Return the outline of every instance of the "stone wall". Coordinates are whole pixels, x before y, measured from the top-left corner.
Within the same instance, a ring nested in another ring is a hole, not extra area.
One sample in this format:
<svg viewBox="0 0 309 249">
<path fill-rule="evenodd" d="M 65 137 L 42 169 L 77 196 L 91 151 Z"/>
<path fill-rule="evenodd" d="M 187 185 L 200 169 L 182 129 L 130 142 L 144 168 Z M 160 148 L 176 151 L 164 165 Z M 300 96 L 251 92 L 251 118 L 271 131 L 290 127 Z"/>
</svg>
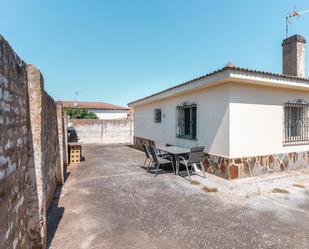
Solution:
<svg viewBox="0 0 309 249">
<path fill-rule="evenodd" d="M 144 150 L 143 145 L 145 144 L 149 146 L 155 146 L 155 142 L 152 140 L 147 139 L 139 137 L 134 136 L 134 140 L 133 138 L 134 142 L 133 141 L 134 145 L 134 149 L 135 148 L 142 151 Z"/>
<path fill-rule="evenodd" d="M 297 152 L 258 156 L 238 158 L 231 159 L 212 155 L 206 154 L 204 160 L 204 166 L 206 171 L 221 177 L 229 179 L 233 179 L 246 177 L 253 176 L 257 176 L 270 173 L 283 171 L 288 170 L 300 169 L 309 167 L 309 151 L 303 152 Z"/>
<path fill-rule="evenodd" d="M 133 130 L 132 125 L 132 120 L 128 118 L 129 119 L 109 120 L 101 120 L 97 119 L 89 120 L 77 119 L 69 120 L 69 127 L 70 131 L 76 133 L 77 137 L 77 141 L 70 141 L 74 142 L 78 142 L 86 144 L 92 143 L 113 144 L 127 144 L 132 143 L 132 134 Z"/>
<path fill-rule="evenodd" d="M 48 130 L 53 131 L 57 133 L 55 134 L 50 135 L 55 139 L 55 143 L 59 146 L 59 149 L 54 157 L 57 159 L 57 166 L 56 170 L 57 174 L 56 175 L 57 181 L 60 185 L 64 183 L 64 176 L 63 172 L 65 171 L 66 163 L 66 157 L 67 151 L 66 147 L 65 136 L 64 134 L 67 133 L 67 126 L 65 127 L 63 108 L 62 104 L 57 104 L 56 106 L 54 101 L 52 101 L 53 108 L 52 109 L 54 112 L 54 117 L 58 117 L 54 120 L 52 127 Z M 46 119 L 46 123 L 51 119 L 47 115 Z"/>
<path fill-rule="evenodd" d="M 43 92 L 42 120 L 42 124 L 43 130 L 42 137 L 43 145 L 42 152 L 42 156 L 44 159 L 45 174 L 46 194 L 46 202 L 47 208 L 53 196 L 53 194 L 57 184 L 64 184 L 63 156 L 63 138 L 58 135 L 63 132 L 63 125 L 62 116 L 58 119 L 58 115 L 62 115 L 62 111 L 62 110 L 59 111 L 54 100 L 45 92 Z"/>
<path fill-rule="evenodd" d="M 42 155 L 43 147 L 43 143 L 42 139 L 43 135 L 43 121 L 42 117 L 43 95 L 43 79 L 41 74 L 34 66 L 28 65 L 27 68 L 28 88 L 29 100 L 29 107 L 33 111 L 29 112 L 30 124 L 29 128 L 31 141 L 28 149 L 32 151 L 28 155 L 32 158 L 29 162 L 29 183 L 30 187 L 29 196 L 29 233 L 31 240 L 31 247 L 42 247 L 44 235 L 45 235 L 45 228 L 44 224 L 46 223 L 45 215 L 46 209 L 46 187 L 44 179 L 45 177 L 45 170 L 44 159 Z"/>
<path fill-rule="evenodd" d="M 309 167 L 309 151 L 303 152 L 297 152 L 268 155 L 248 157 L 238 158 L 228 158 L 215 155 L 204 153 L 203 164 L 206 172 L 207 172 L 226 179 L 234 179 L 246 177 L 255 176 L 288 170 L 300 169 Z M 154 141 L 147 139 L 138 137 L 134 137 L 134 146 L 136 149 L 143 150 L 143 144 L 154 145 Z"/>
<path fill-rule="evenodd" d="M 63 147 L 64 145 L 63 152 L 63 159 L 64 171 L 66 171 L 66 167 L 68 166 L 69 162 L 68 145 L 68 132 L 67 127 L 68 129 L 68 118 L 67 114 L 63 111 L 62 110 L 63 116 Z M 58 117 L 59 119 L 59 116 Z"/>
<path fill-rule="evenodd" d="M 28 182 L 29 178 L 28 169 L 28 156 L 29 150 L 27 145 L 28 139 L 29 116 L 26 65 L 14 52 L 7 42 L 0 35 L 0 248 L 29 248 L 28 217 Z"/>
<path fill-rule="evenodd" d="M 61 106 L 57 107 L 54 100 L 44 91 L 44 84 L 42 75 L 38 69 L 32 65 L 26 65 L 14 52 L 4 38 L 0 36 L 0 166 L 0 248 L 46 248 L 46 212 L 57 184 L 63 184 L 64 176 L 66 147 L 64 131 L 64 120 Z"/>
</svg>

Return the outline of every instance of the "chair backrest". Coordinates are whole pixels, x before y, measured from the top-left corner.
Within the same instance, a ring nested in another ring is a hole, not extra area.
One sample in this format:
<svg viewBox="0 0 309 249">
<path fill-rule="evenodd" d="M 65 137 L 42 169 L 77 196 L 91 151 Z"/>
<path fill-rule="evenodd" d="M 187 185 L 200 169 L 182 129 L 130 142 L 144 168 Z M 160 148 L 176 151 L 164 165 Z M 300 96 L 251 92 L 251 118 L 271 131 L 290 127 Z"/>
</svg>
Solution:
<svg viewBox="0 0 309 249">
<path fill-rule="evenodd" d="M 147 158 L 151 158 L 150 155 L 151 157 L 150 152 L 148 146 L 149 145 L 143 144 L 144 151 L 146 155 Z"/>
<path fill-rule="evenodd" d="M 203 156 L 204 146 L 199 146 L 197 147 L 192 147 L 190 151 L 188 162 L 188 165 L 190 165 L 194 163 L 200 163 L 202 160 Z"/>
<path fill-rule="evenodd" d="M 153 146 L 154 146 L 156 153 L 159 154 L 160 152 L 158 149 L 158 147 L 165 147 L 165 143 L 161 141 L 158 141 L 154 142 Z"/>
<path fill-rule="evenodd" d="M 155 163 L 158 163 L 158 158 L 156 152 L 156 148 L 153 146 L 149 146 L 149 149 L 152 156 L 152 160 L 153 159 Z"/>
</svg>

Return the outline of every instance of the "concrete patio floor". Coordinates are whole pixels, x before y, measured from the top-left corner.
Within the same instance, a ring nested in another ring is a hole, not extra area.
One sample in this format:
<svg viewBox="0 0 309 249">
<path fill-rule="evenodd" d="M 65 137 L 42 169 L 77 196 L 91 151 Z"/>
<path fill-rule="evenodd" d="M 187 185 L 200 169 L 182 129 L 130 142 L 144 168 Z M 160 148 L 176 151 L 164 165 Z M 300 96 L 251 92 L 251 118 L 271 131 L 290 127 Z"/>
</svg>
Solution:
<svg viewBox="0 0 309 249">
<path fill-rule="evenodd" d="M 244 179 L 228 182 L 209 175 L 204 179 L 198 176 L 194 176 L 195 184 L 191 184 L 185 179 L 169 173 L 160 174 L 156 178 L 140 167 L 144 160 L 144 154 L 126 146 L 108 146 L 90 145 L 84 147 L 84 155 L 86 160 L 76 167 L 69 167 L 69 176 L 64 186 L 57 191 L 51 205 L 48 215 L 48 248 L 58 249 L 133 248 L 248 248 L 291 248 L 298 249 L 309 248 L 309 197 L 308 186 L 309 178 L 306 172 L 292 177 L 293 181 L 283 181 L 281 176 L 265 180 L 267 187 L 260 187 L 261 191 L 249 190 L 253 183 L 264 186 L 260 180 L 264 178 Z M 276 188 L 277 184 L 279 189 L 288 189 L 286 193 L 274 193 L 271 189 Z M 241 191 L 241 182 L 247 191 Z M 210 189 L 217 189 L 217 192 L 206 192 Z M 292 186 L 299 182 L 298 187 Z"/>
</svg>

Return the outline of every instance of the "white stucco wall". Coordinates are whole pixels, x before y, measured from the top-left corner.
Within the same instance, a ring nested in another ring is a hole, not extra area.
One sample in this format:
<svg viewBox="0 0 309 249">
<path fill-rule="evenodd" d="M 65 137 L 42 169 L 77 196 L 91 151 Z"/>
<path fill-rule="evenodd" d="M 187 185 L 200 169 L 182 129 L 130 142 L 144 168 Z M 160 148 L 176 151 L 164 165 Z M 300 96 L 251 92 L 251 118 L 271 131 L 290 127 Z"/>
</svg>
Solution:
<svg viewBox="0 0 309 249">
<path fill-rule="evenodd" d="M 154 140 L 158 146 L 165 144 L 165 143 L 188 147 L 199 145 L 205 145 L 205 152 L 232 158 L 276 154 L 290 152 L 309 151 L 309 145 L 283 145 L 284 121 L 283 123 L 284 113 L 283 106 L 285 102 L 300 98 L 309 102 L 309 89 L 296 90 L 279 87 L 258 85 L 243 83 L 233 83 L 231 82 L 193 92 L 142 105 L 134 106 L 134 130 L 135 136 Z M 176 138 L 176 106 L 185 101 L 193 102 L 197 103 L 197 140 L 189 140 Z M 154 108 L 162 108 L 162 123 L 154 123 Z"/>
<path fill-rule="evenodd" d="M 309 150 L 309 145 L 283 145 L 284 119 L 284 111 L 283 106 L 285 102 L 300 98 L 309 102 L 309 92 L 304 90 L 295 90 L 271 87 L 255 86 L 245 84 L 241 84 L 230 84 L 230 158 L 274 154 L 286 152 L 292 152 L 305 151 Z"/>
<path fill-rule="evenodd" d="M 205 152 L 223 156 L 229 156 L 229 89 L 227 85 L 221 85 L 219 86 L 213 87 L 186 94 L 149 104 L 137 106 L 134 106 L 134 135 L 138 137 L 147 138 L 155 141 L 157 146 L 164 145 L 165 143 L 187 147 L 190 147 L 198 145 L 205 145 Z M 189 140 L 180 138 L 176 138 L 176 106 L 185 101 L 197 103 L 197 140 Z M 161 108 L 162 112 L 162 123 L 154 123 L 154 108 Z"/>
<path fill-rule="evenodd" d="M 132 129 L 132 120 L 128 119 L 108 120 L 100 120 L 96 119 L 90 120 L 85 120 L 79 119 L 81 120 L 71 120 L 69 129 L 75 130 L 78 138 L 78 142 L 84 144 L 90 144 L 94 143 L 105 144 L 128 144 L 132 143 L 132 138 L 133 134 Z"/>
<path fill-rule="evenodd" d="M 99 119 L 111 120 L 112 119 L 126 119 L 127 117 L 127 113 L 129 113 L 125 110 L 105 110 L 93 109 L 89 109 L 89 111 L 93 112 L 97 115 Z"/>
</svg>

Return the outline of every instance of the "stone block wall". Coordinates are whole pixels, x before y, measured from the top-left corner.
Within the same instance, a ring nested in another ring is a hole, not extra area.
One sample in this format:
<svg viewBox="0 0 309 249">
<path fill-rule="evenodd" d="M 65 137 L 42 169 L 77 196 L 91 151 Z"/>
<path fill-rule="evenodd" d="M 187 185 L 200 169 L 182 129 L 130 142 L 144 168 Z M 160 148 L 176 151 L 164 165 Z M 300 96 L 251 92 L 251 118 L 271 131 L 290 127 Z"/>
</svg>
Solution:
<svg viewBox="0 0 309 249">
<path fill-rule="evenodd" d="M 61 104 L 61 107 L 63 115 L 63 126 L 62 128 L 63 132 L 63 136 L 61 137 L 60 135 L 59 141 L 62 138 L 63 140 L 63 163 L 64 171 L 66 171 L 66 167 L 68 166 L 69 162 L 68 145 L 68 115 L 63 111 L 63 107 Z M 59 119 L 59 114 L 58 117 Z"/>
<path fill-rule="evenodd" d="M 42 94 L 43 90 L 43 78 L 39 71 L 33 65 L 27 65 L 28 92 L 29 94 L 29 107 L 33 110 L 29 114 L 30 123 L 29 128 L 29 138 L 31 141 L 29 144 L 30 158 L 28 166 L 29 168 L 29 184 L 30 188 L 29 195 L 29 226 L 28 224 L 31 246 L 33 248 L 41 248 L 44 243 L 43 239 L 46 232 L 44 224 L 46 223 L 45 215 L 46 209 L 46 187 L 44 179 L 45 179 L 45 170 L 44 159 L 42 155 L 43 147 L 42 143 L 43 131 L 42 108 L 43 102 L 43 98 Z"/>
<path fill-rule="evenodd" d="M 63 127 L 62 117 L 58 118 L 58 108 L 54 100 L 44 91 L 43 94 L 42 119 L 42 125 L 43 129 L 42 138 L 43 145 L 42 152 L 42 156 L 44 159 L 45 175 L 44 175 L 46 187 L 46 202 L 47 208 L 53 196 L 53 194 L 57 184 L 64 184 L 63 158 L 63 143 L 62 138 L 59 138 L 59 127 Z M 61 109 L 59 115 L 62 115 Z"/>
<path fill-rule="evenodd" d="M 27 80 L 26 65 L 14 52 L 4 38 L 0 36 L 0 248 L 29 248 L 28 219 L 28 182 L 29 178 L 28 171 L 28 136 L 29 118 Z"/>
<path fill-rule="evenodd" d="M 308 168 L 309 166 L 309 151 L 301 152 L 284 153 L 268 155 L 257 156 L 249 157 L 235 158 L 231 159 L 213 155 L 205 154 L 204 161 L 204 167 L 207 172 L 228 179 L 233 179 L 254 176 L 258 176 L 271 173 L 297 169 Z"/>
<path fill-rule="evenodd" d="M 134 136 L 134 148 L 138 149 L 139 150 L 144 151 L 143 145 L 145 144 L 149 146 L 155 146 L 155 142 L 152 140 L 139 137 Z"/>
<path fill-rule="evenodd" d="M 39 70 L 33 65 L 26 65 L 14 52 L 4 38 L 0 36 L 0 211 L 0 248 L 46 248 L 46 212 L 57 184 L 64 184 L 64 170 L 65 160 L 63 156 L 66 152 L 66 145 L 63 134 L 64 126 L 61 107 L 57 107 L 56 103 L 44 90 L 44 84 L 43 77 Z M 58 136 L 61 130 L 62 136 Z"/>
<path fill-rule="evenodd" d="M 259 156 L 236 158 L 228 158 L 220 156 L 205 153 L 203 160 L 203 165 L 206 172 L 227 179 L 234 179 L 246 177 L 255 176 L 288 170 L 300 169 L 305 168 L 309 168 L 309 150 L 304 152 L 297 152 L 276 154 Z M 134 146 L 136 149 L 143 150 L 143 144 L 154 145 L 154 141 L 144 138 L 138 137 L 134 137 Z"/>
</svg>

